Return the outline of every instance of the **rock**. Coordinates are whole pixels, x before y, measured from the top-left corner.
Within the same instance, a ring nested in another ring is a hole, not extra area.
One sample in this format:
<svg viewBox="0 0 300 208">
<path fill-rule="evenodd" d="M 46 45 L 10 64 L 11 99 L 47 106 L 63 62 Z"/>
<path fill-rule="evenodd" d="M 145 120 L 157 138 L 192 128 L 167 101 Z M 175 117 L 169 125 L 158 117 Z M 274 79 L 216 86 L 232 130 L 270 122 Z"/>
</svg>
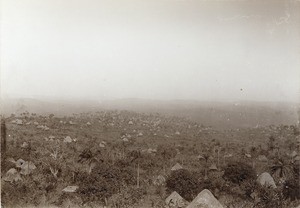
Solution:
<svg viewBox="0 0 300 208">
<path fill-rule="evenodd" d="M 273 178 L 269 173 L 265 172 L 263 173 L 258 177 L 257 182 L 263 186 L 265 186 L 275 188 L 277 187 Z"/>
<path fill-rule="evenodd" d="M 68 186 L 66 187 L 61 191 L 66 192 L 72 193 L 77 191 L 76 190 L 80 187 L 76 186 Z"/>
<path fill-rule="evenodd" d="M 25 162 L 23 159 L 18 159 L 15 164 L 16 166 L 16 167 L 20 168 Z"/>
<path fill-rule="evenodd" d="M 200 192 L 197 196 L 186 208 L 223 208 L 222 204 L 217 200 L 209 190 L 205 189 L 204 190 Z"/>
<path fill-rule="evenodd" d="M 49 136 L 48 138 L 53 140 L 54 138 L 55 140 L 55 136 L 51 136 L 53 135 Z"/>
<path fill-rule="evenodd" d="M 229 158 L 233 156 L 232 154 L 228 154 L 223 156 L 225 157 L 223 158 Z"/>
<path fill-rule="evenodd" d="M 21 148 L 27 148 L 29 146 L 27 142 L 23 142 L 23 145 L 22 143 Z"/>
<path fill-rule="evenodd" d="M 169 197 L 166 198 L 165 203 L 166 203 L 168 207 L 184 207 L 186 203 L 186 201 L 175 191 L 171 193 Z"/>
<path fill-rule="evenodd" d="M 202 155 L 198 155 L 197 158 L 197 159 L 201 160 L 199 159 L 205 159 Z"/>
<path fill-rule="evenodd" d="M 153 182 L 154 185 L 159 186 L 163 185 L 166 181 L 165 177 L 161 175 L 160 175 L 156 177 Z"/>
<path fill-rule="evenodd" d="M 300 156 L 298 155 L 293 159 L 296 161 L 300 161 Z"/>
<path fill-rule="evenodd" d="M 64 138 L 64 142 L 67 143 L 71 143 L 73 141 L 70 136 L 68 136 Z"/>
<path fill-rule="evenodd" d="M 11 168 L 11 169 L 7 171 L 7 172 L 3 178 L 4 181 L 10 182 L 14 182 L 21 181 L 22 179 L 19 173 L 18 172 L 15 168 Z"/>
<path fill-rule="evenodd" d="M 11 122 L 11 123 L 19 125 L 23 125 L 23 121 L 20 119 L 16 119 Z"/>
<path fill-rule="evenodd" d="M 183 169 L 183 167 L 178 163 L 177 163 L 171 168 L 171 172 L 172 171 Z"/>
<path fill-rule="evenodd" d="M 212 164 L 209 168 L 209 170 L 215 171 L 213 170 L 218 170 L 217 166 L 215 165 L 217 164 Z"/>
<path fill-rule="evenodd" d="M 152 154 L 152 153 L 156 153 L 158 151 L 155 149 L 149 148 L 147 151 L 147 153 Z"/>
<path fill-rule="evenodd" d="M 266 156 L 264 155 L 259 155 L 258 158 L 259 161 L 264 162 L 268 162 L 268 160 Z"/>
<path fill-rule="evenodd" d="M 20 173 L 23 175 L 28 175 L 32 173 L 35 168 L 36 170 L 36 166 L 30 161 L 28 162 L 26 161 L 25 163 L 21 165 L 21 169 Z"/>
</svg>

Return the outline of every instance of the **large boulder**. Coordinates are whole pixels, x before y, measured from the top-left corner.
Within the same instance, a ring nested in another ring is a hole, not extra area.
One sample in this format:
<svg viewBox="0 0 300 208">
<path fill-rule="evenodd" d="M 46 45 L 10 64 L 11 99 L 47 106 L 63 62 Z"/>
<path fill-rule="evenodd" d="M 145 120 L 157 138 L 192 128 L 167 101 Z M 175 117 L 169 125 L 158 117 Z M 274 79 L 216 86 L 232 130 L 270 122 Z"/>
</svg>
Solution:
<svg viewBox="0 0 300 208">
<path fill-rule="evenodd" d="M 265 172 L 263 173 L 258 177 L 257 181 L 260 185 L 270 187 L 275 188 L 277 187 L 273 178 L 269 173 Z"/>
<path fill-rule="evenodd" d="M 168 207 L 184 207 L 186 205 L 186 201 L 175 191 L 171 193 L 169 197 L 166 198 L 165 202 Z"/>
<path fill-rule="evenodd" d="M 197 196 L 186 208 L 223 208 L 223 207 L 220 202 L 216 199 L 210 191 L 206 189 L 202 190 Z"/>
</svg>

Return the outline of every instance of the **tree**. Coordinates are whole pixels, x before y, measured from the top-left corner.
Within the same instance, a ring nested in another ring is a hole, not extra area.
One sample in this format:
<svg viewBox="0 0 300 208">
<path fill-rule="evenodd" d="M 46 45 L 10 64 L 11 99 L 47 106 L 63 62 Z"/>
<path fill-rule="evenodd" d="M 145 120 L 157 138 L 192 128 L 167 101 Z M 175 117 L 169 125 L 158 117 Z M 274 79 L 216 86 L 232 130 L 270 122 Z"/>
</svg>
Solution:
<svg viewBox="0 0 300 208">
<path fill-rule="evenodd" d="M 167 192 L 171 193 L 171 192 L 175 191 L 180 194 L 183 198 L 189 201 L 190 201 L 201 191 L 196 176 L 187 170 L 185 169 L 181 169 L 179 170 L 173 171 L 166 181 Z"/>
<path fill-rule="evenodd" d="M 250 165 L 240 162 L 232 162 L 227 165 L 227 166 L 224 173 L 223 178 L 232 182 L 240 185 L 244 180 L 253 180 L 256 178 L 256 174 L 254 170 Z"/>
<path fill-rule="evenodd" d="M 273 151 L 275 147 L 275 140 L 274 136 L 270 136 L 269 138 L 268 145 L 268 149 L 269 151 Z"/>
<path fill-rule="evenodd" d="M 80 153 L 78 161 L 80 163 L 84 163 L 88 164 L 88 169 L 87 171 L 89 175 L 90 175 L 93 169 L 99 162 L 103 163 L 104 162 L 102 158 L 98 159 L 97 154 L 101 154 L 101 152 L 99 151 L 95 153 L 92 153 L 90 149 L 86 149 Z"/>
<path fill-rule="evenodd" d="M 299 178 L 295 178 L 297 179 L 290 179 L 288 180 L 284 183 L 283 194 L 285 197 L 285 198 L 289 198 L 293 201 L 297 199 L 300 199 L 300 183 Z"/>
<path fill-rule="evenodd" d="M 250 153 L 252 157 L 252 168 L 255 168 L 256 161 L 255 163 L 256 157 L 257 157 L 259 152 L 257 147 L 253 146 L 250 148 Z"/>
<path fill-rule="evenodd" d="M 2 154 L 1 155 L 3 160 L 3 155 L 5 154 L 6 150 L 6 127 L 5 120 L 1 118 L 1 152 Z"/>
<path fill-rule="evenodd" d="M 131 158 L 131 163 L 135 162 L 136 164 L 137 162 L 137 188 L 141 187 L 139 186 L 140 182 L 139 184 L 140 178 L 139 179 L 140 175 L 140 166 L 139 168 L 141 157 L 141 152 L 139 151 L 131 151 L 133 152 L 129 152 L 131 153 L 129 154 Z"/>
<path fill-rule="evenodd" d="M 175 148 L 174 147 L 170 147 L 165 145 L 160 145 L 159 147 L 158 145 L 157 151 L 157 155 L 161 156 L 163 160 L 163 168 L 165 172 L 165 163 L 169 164 L 170 163 L 165 161 L 168 161 L 176 156 L 177 152 Z"/>
<path fill-rule="evenodd" d="M 205 153 L 205 154 L 202 155 L 204 156 L 198 156 L 199 161 L 204 160 L 205 161 L 204 168 L 205 173 L 204 176 L 205 174 L 204 179 L 207 180 L 208 178 L 208 163 L 210 158 L 209 154 Z"/>
<path fill-rule="evenodd" d="M 272 164 L 270 169 L 273 176 L 278 179 L 282 179 L 284 180 L 291 179 L 293 176 L 293 168 L 291 164 L 282 158 L 277 158 L 273 164 Z"/>
<path fill-rule="evenodd" d="M 204 179 L 207 180 L 208 178 L 208 174 L 209 162 L 213 157 L 212 158 L 211 153 L 213 154 L 215 153 L 214 148 L 212 151 L 210 147 L 208 147 L 203 151 L 203 155 L 199 155 L 198 157 L 199 161 L 200 161 L 204 160 L 205 162 L 204 167 L 205 175 Z"/>
</svg>

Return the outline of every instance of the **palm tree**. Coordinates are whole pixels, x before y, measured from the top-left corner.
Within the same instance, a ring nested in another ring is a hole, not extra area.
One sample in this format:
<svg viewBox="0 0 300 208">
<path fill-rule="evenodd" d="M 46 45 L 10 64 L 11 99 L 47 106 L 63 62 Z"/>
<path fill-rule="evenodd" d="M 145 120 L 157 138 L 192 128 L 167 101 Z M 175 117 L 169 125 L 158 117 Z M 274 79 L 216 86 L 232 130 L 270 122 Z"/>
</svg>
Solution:
<svg viewBox="0 0 300 208">
<path fill-rule="evenodd" d="M 269 138 L 268 145 L 268 149 L 269 151 L 273 151 L 275 148 L 275 140 L 274 136 L 270 136 Z"/>
<path fill-rule="evenodd" d="M 222 149 L 222 147 L 220 146 L 216 146 L 215 148 L 215 152 L 217 152 L 217 166 L 219 169 L 220 165 L 220 153 Z"/>
<path fill-rule="evenodd" d="M 131 159 L 131 163 L 136 162 L 137 164 L 137 188 L 139 188 L 140 182 L 139 184 L 140 178 L 140 170 L 139 166 L 141 157 L 141 152 L 139 151 L 133 151 L 130 153 Z"/>
<path fill-rule="evenodd" d="M 87 171 L 89 175 L 91 174 L 92 170 L 97 164 L 97 163 L 102 162 L 103 162 L 103 159 L 99 159 L 98 160 L 97 155 L 102 153 L 99 151 L 95 152 L 97 153 L 92 153 L 89 149 L 85 149 L 84 151 L 80 153 L 78 161 L 80 163 L 84 163 L 88 165 L 88 167 Z"/>
<path fill-rule="evenodd" d="M 271 167 L 271 172 L 274 177 L 278 179 L 286 180 L 292 178 L 293 176 L 293 170 L 291 164 L 282 158 L 277 158 L 274 163 Z"/>
<path fill-rule="evenodd" d="M 205 162 L 204 168 L 205 172 L 205 174 L 204 179 L 207 180 L 208 178 L 208 163 L 210 158 L 211 158 L 209 154 L 208 153 L 204 153 L 203 156 L 199 155 L 198 157 L 199 161 L 204 160 Z"/>
<path fill-rule="evenodd" d="M 255 161 L 258 155 L 258 151 L 257 147 L 253 146 L 250 148 L 250 153 L 252 156 L 252 168 L 255 168 L 255 163 L 256 165 Z"/>
</svg>

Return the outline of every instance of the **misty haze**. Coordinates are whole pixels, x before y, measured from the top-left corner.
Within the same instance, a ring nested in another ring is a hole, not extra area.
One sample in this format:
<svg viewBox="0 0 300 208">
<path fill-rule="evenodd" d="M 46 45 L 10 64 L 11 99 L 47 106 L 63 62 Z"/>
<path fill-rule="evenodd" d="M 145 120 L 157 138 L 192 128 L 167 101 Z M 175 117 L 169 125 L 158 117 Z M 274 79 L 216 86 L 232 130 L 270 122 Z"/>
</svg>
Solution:
<svg viewBox="0 0 300 208">
<path fill-rule="evenodd" d="M 1 63 L 1 207 L 151 207 L 224 208 L 229 207 L 261 208 L 265 207 L 300 208 L 300 126 L 300 2 L 296 0 L 252 1 L 159 0 L 71 0 L 1 0 Z"/>
</svg>

